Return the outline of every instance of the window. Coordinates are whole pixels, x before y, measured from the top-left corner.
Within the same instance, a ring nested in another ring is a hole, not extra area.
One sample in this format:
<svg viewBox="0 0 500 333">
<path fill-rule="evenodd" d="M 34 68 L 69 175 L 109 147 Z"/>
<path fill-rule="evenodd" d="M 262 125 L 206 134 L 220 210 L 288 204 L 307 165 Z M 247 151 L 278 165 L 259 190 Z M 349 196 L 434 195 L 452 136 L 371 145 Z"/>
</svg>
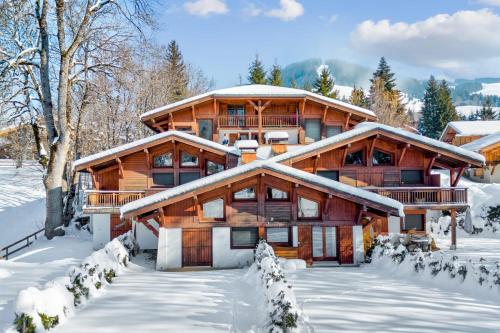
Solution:
<svg viewBox="0 0 500 333">
<path fill-rule="evenodd" d="M 411 230 L 424 231 L 425 218 L 424 214 L 406 214 L 404 218 L 404 221 L 403 230 L 408 231 L 406 230 Z"/>
<path fill-rule="evenodd" d="M 179 175 L 179 181 L 180 185 L 196 180 L 200 178 L 199 172 L 181 172 Z"/>
<path fill-rule="evenodd" d="M 288 193 L 275 188 L 269 187 L 266 190 L 266 200 L 287 200 L 288 198 Z"/>
<path fill-rule="evenodd" d="M 385 165 L 393 165 L 393 155 L 379 150 L 374 150 L 372 161 L 372 162 L 374 166 Z"/>
<path fill-rule="evenodd" d="M 199 131 L 199 135 L 200 137 L 208 140 L 212 140 L 212 130 L 213 132 L 212 120 L 210 119 L 203 119 L 198 121 Z"/>
<path fill-rule="evenodd" d="M 364 164 L 363 157 L 363 151 L 361 150 L 359 150 L 354 152 L 346 154 L 345 164 L 350 165 L 360 165 Z"/>
<path fill-rule="evenodd" d="M 236 192 L 235 191 L 233 195 L 235 200 L 252 200 L 256 198 L 255 188 L 253 187 L 249 187 Z"/>
<path fill-rule="evenodd" d="M 224 165 L 220 164 L 207 160 L 206 165 L 206 173 L 207 175 L 211 175 L 222 171 L 224 170 Z"/>
<path fill-rule="evenodd" d="M 202 204 L 203 215 L 202 215 L 204 219 L 224 220 L 224 199 L 220 198 L 214 200 L 206 202 Z"/>
<path fill-rule="evenodd" d="M 319 203 L 315 201 L 311 200 L 302 197 L 298 197 L 298 217 L 301 218 L 318 218 L 319 216 Z"/>
<path fill-rule="evenodd" d="M 231 228 L 231 248 L 253 248 L 257 245 L 259 238 L 258 227 L 252 227 L 248 228 Z"/>
<path fill-rule="evenodd" d="M 308 142 L 312 142 L 319 141 L 321 138 L 321 124 L 320 119 L 307 119 L 309 120 L 305 120 L 305 131 L 306 141 Z"/>
<path fill-rule="evenodd" d="M 423 170 L 402 170 L 401 173 L 401 183 L 404 184 L 411 184 L 409 185 L 416 184 L 423 184 L 424 182 Z"/>
<path fill-rule="evenodd" d="M 165 154 L 159 155 L 154 157 L 153 163 L 153 167 L 155 168 L 172 167 L 173 165 L 172 153 L 170 152 Z"/>
<path fill-rule="evenodd" d="M 289 229 L 285 227 L 280 227 L 278 228 L 266 228 L 267 240 L 268 243 L 289 243 Z"/>
<path fill-rule="evenodd" d="M 172 173 L 154 173 L 152 174 L 153 182 L 153 186 L 162 186 L 167 187 L 174 186 L 174 174 Z"/>
<path fill-rule="evenodd" d="M 338 181 L 339 179 L 339 171 L 317 171 L 317 175 L 333 180 Z"/>
<path fill-rule="evenodd" d="M 229 118 L 229 125 L 231 126 L 244 127 L 245 125 L 245 110 L 244 105 L 228 105 L 228 115 L 232 117 Z"/>
<path fill-rule="evenodd" d="M 336 135 L 342 133 L 342 126 L 326 126 L 326 137 L 331 137 Z"/>
<path fill-rule="evenodd" d="M 198 166 L 198 157 L 185 152 L 182 152 L 181 155 L 181 166 L 186 167 L 191 167 Z"/>
</svg>

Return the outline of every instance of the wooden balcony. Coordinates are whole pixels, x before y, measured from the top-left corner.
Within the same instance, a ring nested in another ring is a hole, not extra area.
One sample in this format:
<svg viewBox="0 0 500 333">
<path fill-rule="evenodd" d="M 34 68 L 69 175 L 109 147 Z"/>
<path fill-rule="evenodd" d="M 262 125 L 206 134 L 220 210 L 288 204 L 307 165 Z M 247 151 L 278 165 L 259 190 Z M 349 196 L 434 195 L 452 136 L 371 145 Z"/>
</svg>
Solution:
<svg viewBox="0 0 500 333">
<path fill-rule="evenodd" d="M 259 115 L 242 115 L 240 116 L 218 116 L 218 126 L 228 128 L 242 128 L 259 127 Z M 287 115 L 262 115 L 262 127 L 267 128 L 277 128 L 296 127 L 299 125 L 298 118 L 296 114 L 291 114 Z"/>
<path fill-rule="evenodd" d="M 467 188 L 445 187 L 386 187 L 384 188 L 365 188 L 365 189 L 401 202 L 406 206 L 429 208 L 440 208 L 445 209 L 448 207 L 463 207 L 467 206 Z"/>
<path fill-rule="evenodd" d="M 139 199 L 143 198 L 145 195 L 145 191 L 99 191 L 89 190 L 85 192 L 85 197 L 83 209 L 87 211 L 92 210 L 118 210 L 118 208 L 126 204 Z"/>
</svg>

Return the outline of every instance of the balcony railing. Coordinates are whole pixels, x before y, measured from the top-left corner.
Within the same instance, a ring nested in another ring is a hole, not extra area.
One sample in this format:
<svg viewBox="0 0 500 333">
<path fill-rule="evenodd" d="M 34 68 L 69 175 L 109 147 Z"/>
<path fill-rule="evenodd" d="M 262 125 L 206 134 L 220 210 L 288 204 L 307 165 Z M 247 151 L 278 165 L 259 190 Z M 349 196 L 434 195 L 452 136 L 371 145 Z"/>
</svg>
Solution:
<svg viewBox="0 0 500 333">
<path fill-rule="evenodd" d="M 145 191 L 99 191 L 89 190 L 85 191 L 85 195 L 84 208 L 117 208 L 122 206 L 133 201 L 143 198 L 145 195 Z"/>
<path fill-rule="evenodd" d="M 230 116 L 218 116 L 218 123 L 219 127 L 235 127 L 239 128 L 258 127 L 259 124 L 258 115 L 234 115 Z M 272 128 L 293 127 L 298 127 L 298 118 L 296 114 L 291 114 L 289 115 L 262 115 L 262 127 Z"/>
<path fill-rule="evenodd" d="M 414 188 L 410 187 L 387 187 L 385 188 L 365 188 L 365 189 L 398 201 L 406 205 L 414 205 L 418 206 L 433 205 L 467 205 L 467 188 L 435 187 L 418 187 Z"/>
</svg>

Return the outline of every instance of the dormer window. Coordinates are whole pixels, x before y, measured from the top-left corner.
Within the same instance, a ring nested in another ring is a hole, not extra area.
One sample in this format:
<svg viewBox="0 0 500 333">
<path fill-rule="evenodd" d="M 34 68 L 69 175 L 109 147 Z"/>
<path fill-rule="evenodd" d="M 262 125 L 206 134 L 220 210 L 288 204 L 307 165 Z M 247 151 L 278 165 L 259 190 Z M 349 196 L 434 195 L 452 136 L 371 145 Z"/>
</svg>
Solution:
<svg viewBox="0 0 500 333">
<path fill-rule="evenodd" d="M 348 165 L 363 165 L 364 163 L 363 154 L 363 150 L 359 150 L 354 152 L 349 153 L 346 155 L 345 164 Z"/>
<path fill-rule="evenodd" d="M 272 187 L 267 187 L 266 192 L 266 200 L 269 201 L 273 201 L 277 200 L 280 201 L 284 201 L 288 200 L 288 192 L 283 191 Z"/>
<path fill-rule="evenodd" d="M 374 150 L 372 161 L 373 165 L 376 166 L 389 166 L 394 165 L 394 163 L 393 154 L 389 153 L 379 150 Z"/>
<path fill-rule="evenodd" d="M 168 153 L 167 153 L 160 155 L 154 157 L 153 164 L 154 168 L 162 168 L 173 167 L 173 162 L 172 153 L 170 152 Z"/>
<path fill-rule="evenodd" d="M 206 163 L 206 174 L 209 175 L 215 174 L 224 170 L 224 165 L 222 164 L 216 163 L 209 160 L 207 160 Z"/>
<path fill-rule="evenodd" d="M 319 203 L 313 200 L 307 199 L 299 196 L 298 201 L 298 217 L 301 219 L 307 219 L 318 218 L 320 214 L 319 209 Z"/>
<path fill-rule="evenodd" d="M 181 155 L 181 166 L 184 167 L 194 167 L 198 166 L 198 157 L 185 152 L 182 152 Z"/>
</svg>

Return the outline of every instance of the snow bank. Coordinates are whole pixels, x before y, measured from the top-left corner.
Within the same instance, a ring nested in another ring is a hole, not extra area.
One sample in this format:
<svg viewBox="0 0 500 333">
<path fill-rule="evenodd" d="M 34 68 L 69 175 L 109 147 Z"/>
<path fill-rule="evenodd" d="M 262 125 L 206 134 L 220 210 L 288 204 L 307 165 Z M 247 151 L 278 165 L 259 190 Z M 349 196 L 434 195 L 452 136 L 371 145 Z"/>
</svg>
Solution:
<svg viewBox="0 0 500 333">
<path fill-rule="evenodd" d="M 16 316 L 13 330 L 20 332 L 44 332 L 56 326 L 72 315 L 77 307 L 86 303 L 89 298 L 97 296 L 102 293 L 102 287 L 111 283 L 114 277 L 123 273 L 129 262 L 129 256 L 137 249 L 131 231 L 114 239 L 106 244 L 104 248 L 94 252 L 79 265 L 70 267 L 66 275 L 55 279 L 47 283 L 40 289 L 33 287 L 22 290 L 18 295 L 15 308 Z"/>
<path fill-rule="evenodd" d="M 403 245 L 398 242 L 399 237 L 379 236 L 376 241 L 371 258 L 371 265 L 376 265 L 380 271 L 384 271 L 391 275 L 401 275 L 410 279 L 416 276 L 427 280 L 431 280 L 446 289 L 451 286 L 469 290 L 474 293 L 481 290 L 485 293 L 489 293 L 492 291 L 500 295 L 500 264 L 498 261 L 492 262 L 482 258 L 477 262 L 473 262 L 471 258 L 459 258 L 456 254 L 445 253 L 441 251 L 437 252 L 423 252 L 419 250 L 410 253 Z"/>
</svg>

